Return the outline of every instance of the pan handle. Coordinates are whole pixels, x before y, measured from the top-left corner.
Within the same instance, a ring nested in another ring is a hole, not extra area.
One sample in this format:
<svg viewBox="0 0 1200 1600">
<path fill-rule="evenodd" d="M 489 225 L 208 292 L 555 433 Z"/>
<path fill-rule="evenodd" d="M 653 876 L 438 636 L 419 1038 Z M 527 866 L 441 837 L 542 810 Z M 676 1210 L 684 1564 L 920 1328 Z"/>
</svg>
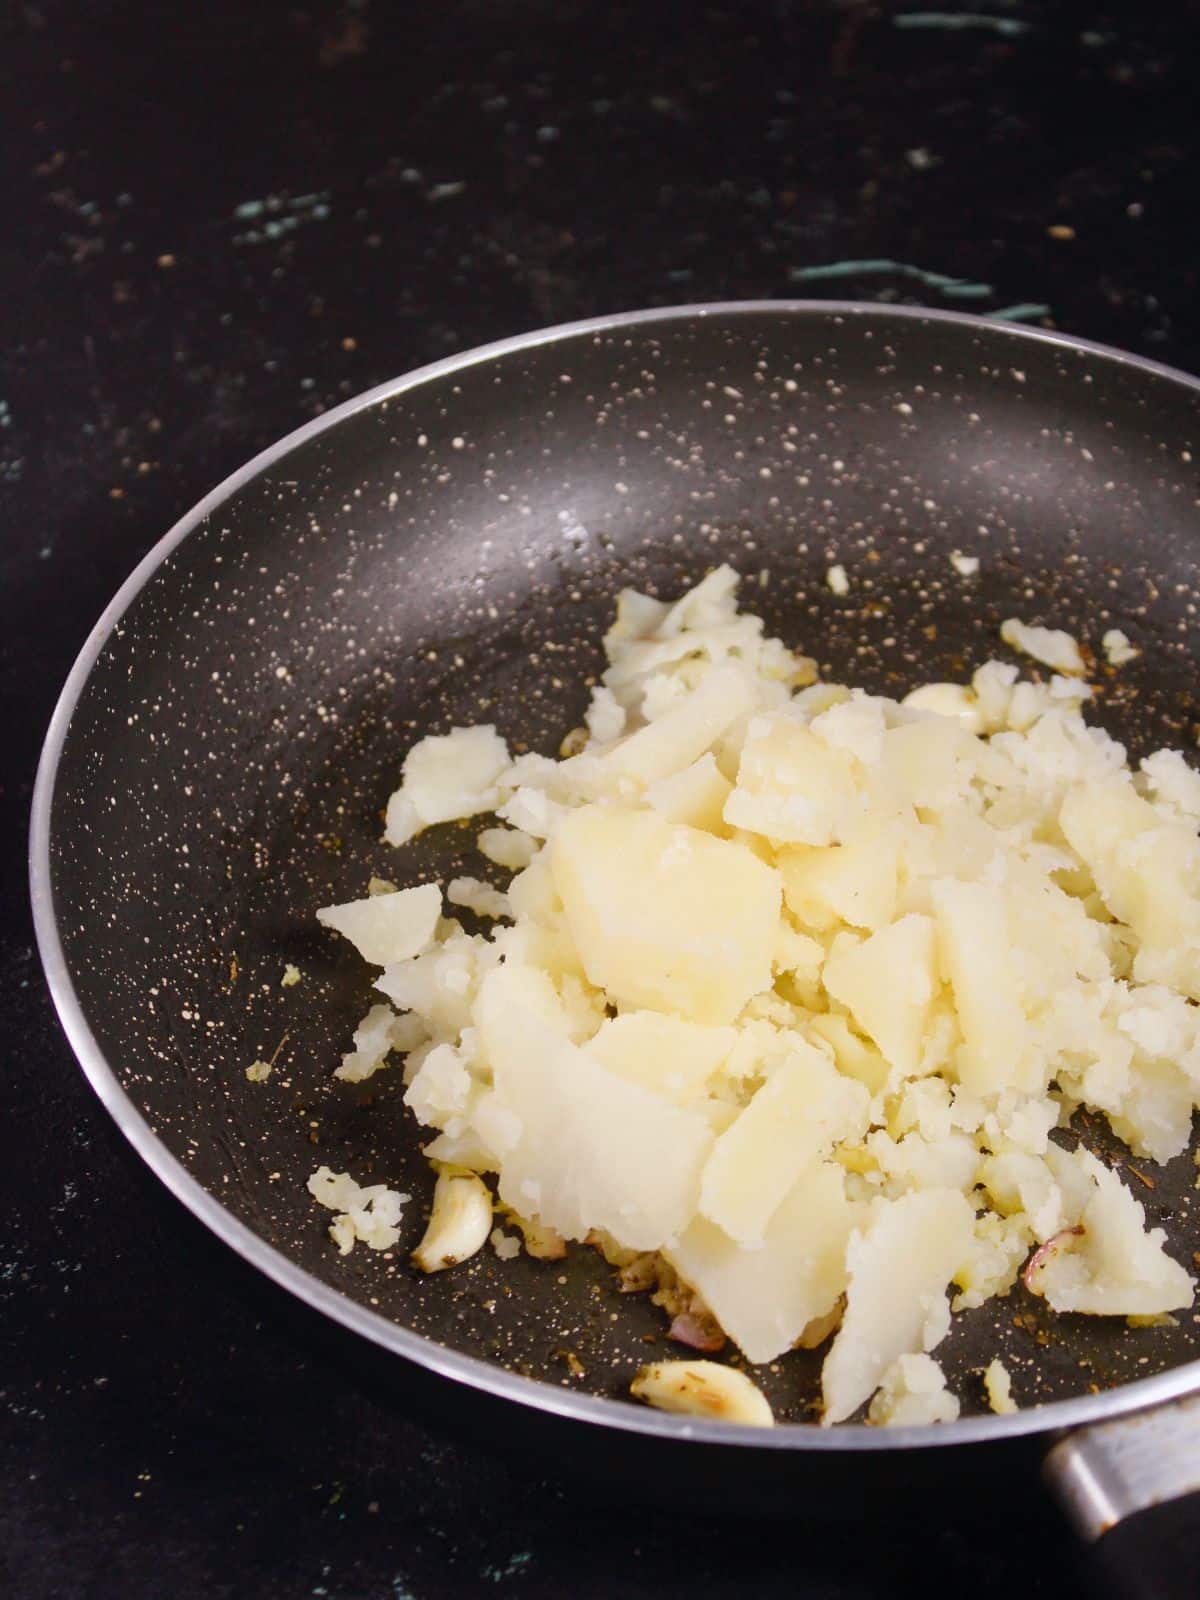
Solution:
<svg viewBox="0 0 1200 1600">
<path fill-rule="evenodd" d="M 1115 1592 L 1139 1600 L 1195 1600 L 1200 1594 L 1200 1395 L 1148 1411 L 1087 1427 L 1060 1440 L 1048 1453 L 1043 1468 L 1045 1478 L 1078 1535 L 1092 1548 L 1096 1560 Z"/>
</svg>

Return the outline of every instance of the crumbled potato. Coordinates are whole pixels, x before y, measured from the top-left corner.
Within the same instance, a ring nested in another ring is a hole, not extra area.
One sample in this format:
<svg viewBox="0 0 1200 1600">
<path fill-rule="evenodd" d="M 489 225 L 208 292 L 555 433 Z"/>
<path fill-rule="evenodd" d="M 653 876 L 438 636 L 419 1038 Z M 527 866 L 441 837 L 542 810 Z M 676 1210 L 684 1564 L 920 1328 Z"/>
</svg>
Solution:
<svg viewBox="0 0 1200 1600">
<path fill-rule="evenodd" d="M 404 1052 L 404 1103 L 435 1136 L 425 1152 L 470 1204 L 466 1244 L 482 1246 L 491 1228 L 492 1190 L 532 1256 L 557 1260 L 574 1240 L 600 1247 L 630 1291 L 653 1288 L 686 1341 L 698 1328 L 728 1335 L 755 1364 L 832 1337 L 821 1374 L 826 1424 L 861 1414 L 882 1425 L 954 1420 L 960 1406 L 931 1355 L 951 1324 L 1019 1281 L 1058 1311 L 1155 1319 L 1192 1304 L 1193 1282 L 1119 1175 L 1055 1137 L 1080 1104 L 1102 1114 L 1142 1161 L 1167 1161 L 1187 1147 L 1200 1084 L 1200 777 L 1177 751 L 1158 751 L 1131 774 L 1121 745 L 1085 721 L 1087 656 L 1068 633 L 1007 621 L 1002 637 L 1055 672 L 1048 682 L 1021 681 L 1014 666 L 989 660 L 965 684 L 925 683 L 899 702 L 816 680 L 815 668 L 736 607 L 737 575 L 721 567 L 672 604 L 625 590 L 605 643 L 609 665 L 564 759 L 510 754 L 495 728 L 457 729 L 414 745 L 388 809 L 388 840 L 400 846 L 427 825 L 489 812 L 505 821 L 478 834 L 480 853 L 515 875 L 505 890 L 457 877 L 446 899 L 499 921 L 483 936 L 444 915 L 439 888 L 371 882 L 367 898 L 318 914 L 384 971 L 337 1077 L 359 1082 Z M 634 1386 L 643 1399 L 693 1414 L 770 1421 L 766 1400 L 730 1367 L 686 1361 L 647 1368 Z M 400 1198 L 320 1169 L 311 1192 L 335 1211 L 334 1242 L 385 1248 L 399 1238 Z M 1007 1373 L 996 1360 L 984 1376 L 990 1406 L 1011 1409 Z M 496 1255 L 518 1254 L 516 1235 L 491 1230 Z M 461 1259 L 458 1235 L 432 1263 Z"/>
<path fill-rule="evenodd" d="M 983 1374 L 983 1382 L 986 1396 L 990 1409 L 997 1414 L 1013 1414 L 1019 1409 L 1011 1391 L 1011 1376 L 1002 1362 L 998 1358 L 991 1361 Z"/>
</svg>

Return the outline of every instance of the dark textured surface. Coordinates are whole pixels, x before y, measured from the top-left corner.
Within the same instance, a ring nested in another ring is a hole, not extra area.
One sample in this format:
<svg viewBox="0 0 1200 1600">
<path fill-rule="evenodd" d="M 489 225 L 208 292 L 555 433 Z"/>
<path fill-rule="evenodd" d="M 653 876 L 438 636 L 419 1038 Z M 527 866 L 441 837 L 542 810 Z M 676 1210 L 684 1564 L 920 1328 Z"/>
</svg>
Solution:
<svg viewBox="0 0 1200 1600">
<path fill-rule="evenodd" d="M 8 324 L 0 357 L 0 477 L 6 821 L 19 839 L 36 747 L 57 688 L 89 625 L 128 568 L 192 500 L 277 434 L 364 385 L 475 342 L 570 315 L 712 296 L 837 292 L 985 311 L 1032 302 L 1066 329 L 1196 367 L 1194 139 L 1182 61 L 1189 7 L 1135 19 L 1069 5 L 994 9 L 1001 27 L 896 26 L 892 7 L 617 8 L 451 5 L 432 15 L 402 7 L 214 8 L 184 19 L 166 8 L 42 6 L 9 9 L 0 74 L 9 126 L 1 157 L 9 212 L 0 252 Z M 951 1484 L 944 1505 L 872 1539 L 827 1525 L 768 1529 L 652 1514 L 640 1497 L 612 1508 L 575 1485 L 566 1461 L 519 1468 L 456 1438 L 452 1403 L 425 1385 L 386 1386 L 353 1347 L 327 1337 L 206 1237 L 127 1156 L 82 1082 L 43 996 L 24 911 L 20 850 L 6 856 L 3 1315 L 0 1568 L 16 1595 L 311 1595 L 797 1593 L 862 1596 L 904 1590 L 926 1571 L 983 1593 L 1082 1593 L 1079 1561 L 1026 1482 L 1012 1485 L 1025 1537 L 981 1548 L 969 1496 Z M 810 268 L 848 259 L 922 269 L 811 278 Z"/>
</svg>

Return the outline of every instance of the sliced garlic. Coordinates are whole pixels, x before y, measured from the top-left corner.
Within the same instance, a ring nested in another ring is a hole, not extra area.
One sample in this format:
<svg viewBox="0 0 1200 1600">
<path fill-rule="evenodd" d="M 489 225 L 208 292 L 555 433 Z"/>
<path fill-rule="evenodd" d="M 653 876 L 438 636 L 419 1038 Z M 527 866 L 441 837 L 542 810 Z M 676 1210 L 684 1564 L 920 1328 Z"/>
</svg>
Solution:
<svg viewBox="0 0 1200 1600">
<path fill-rule="evenodd" d="M 432 1273 L 452 1267 L 476 1254 L 487 1240 L 492 1228 L 492 1199 L 486 1184 L 476 1175 L 441 1173 L 436 1182 L 430 1220 L 421 1242 L 412 1255 L 413 1262 L 425 1272 Z"/>
<path fill-rule="evenodd" d="M 659 1409 L 680 1414 L 718 1419 L 751 1426 L 772 1427 L 775 1420 L 765 1396 L 745 1374 L 732 1367 L 710 1361 L 662 1361 L 642 1367 L 630 1386 L 632 1395 Z"/>
</svg>

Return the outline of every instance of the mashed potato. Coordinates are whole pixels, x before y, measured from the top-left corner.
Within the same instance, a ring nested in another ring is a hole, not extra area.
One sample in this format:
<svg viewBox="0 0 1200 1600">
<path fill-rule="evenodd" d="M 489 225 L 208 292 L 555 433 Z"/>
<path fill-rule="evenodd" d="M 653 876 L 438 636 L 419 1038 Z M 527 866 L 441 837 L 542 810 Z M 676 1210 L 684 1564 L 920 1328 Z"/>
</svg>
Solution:
<svg viewBox="0 0 1200 1600">
<path fill-rule="evenodd" d="M 923 684 L 901 702 L 829 682 L 736 605 L 737 574 L 723 566 L 672 604 L 626 590 L 605 643 L 609 666 L 564 760 L 511 755 L 495 727 L 462 728 L 417 743 L 388 806 L 388 839 L 399 845 L 433 822 L 491 813 L 480 851 L 514 876 L 503 886 L 457 878 L 447 899 L 497 923 L 474 933 L 446 913 L 432 886 L 381 892 L 319 914 L 379 967 L 378 995 L 337 1075 L 358 1082 L 404 1051 L 405 1104 L 434 1136 L 425 1150 L 437 1169 L 485 1174 L 525 1239 L 587 1240 L 664 1297 L 688 1343 L 723 1330 L 755 1364 L 832 1336 L 823 1367 L 824 1422 L 844 1420 L 868 1403 L 875 1423 L 951 1420 L 959 1410 L 931 1356 L 957 1312 L 1008 1292 L 1019 1275 L 1057 1311 L 1149 1317 L 1191 1305 L 1194 1285 L 1128 1188 L 1086 1149 L 1052 1139 L 1079 1104 L 1099 1111 L 1139 1157 L 1161 1163 L 1185 1149 L 1200 1096 L 1200 781 L 1176 752 L 1160 752 L 1131 773 L 1122 746 L 1083 719 L 1085 657 L 1069 634 L 1006 622 L 1004 639 L 1062 673 L 1033 683 L 999 660 L 983 663 L 969 685 Z M 395 1216 L 323 1175 L 314 1193 L 339 1210 L 338 1246 L 395 1236 Z M 1012 1403 L 993 1374 L 992 1405 Z"/>
</svg>

